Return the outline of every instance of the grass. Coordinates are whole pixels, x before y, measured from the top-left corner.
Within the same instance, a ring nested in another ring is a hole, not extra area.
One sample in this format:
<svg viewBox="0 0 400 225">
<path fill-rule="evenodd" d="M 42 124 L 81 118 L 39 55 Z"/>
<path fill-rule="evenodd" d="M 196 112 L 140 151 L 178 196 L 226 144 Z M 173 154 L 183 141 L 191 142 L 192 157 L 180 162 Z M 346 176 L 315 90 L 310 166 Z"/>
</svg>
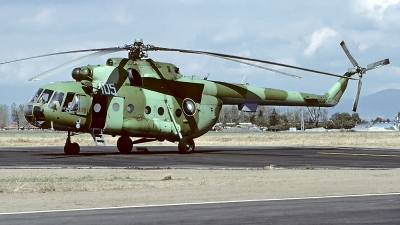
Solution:
<svg viewBox="0 0 400 225">
<path fill-rule="evenodd" d="M 75 177 L 71 176 L 60 176 L 56 175 L 40 176 L 32 176 L 26 175 L 17 177 L 13 176 L 0 178 L 0 193 L 6 194 L 15 193 L 34 193 L 56 192 L 91 191 L 120 190 L 128 188 L 130 189 L 138 186 L 142 186 L 147 183 L 158 182 L 165 180 L 172 180 L 172 174 L 168 174 L 162 179 L 155 179 L 153 178 L 145 179 L 137 177 L 125 176 L 117 176 L 113 175 L 104 177 L 105 176 L 100 176 L 88 175 Z M 189 179 L 179 179 L 181 182 Z"/>
</svg>

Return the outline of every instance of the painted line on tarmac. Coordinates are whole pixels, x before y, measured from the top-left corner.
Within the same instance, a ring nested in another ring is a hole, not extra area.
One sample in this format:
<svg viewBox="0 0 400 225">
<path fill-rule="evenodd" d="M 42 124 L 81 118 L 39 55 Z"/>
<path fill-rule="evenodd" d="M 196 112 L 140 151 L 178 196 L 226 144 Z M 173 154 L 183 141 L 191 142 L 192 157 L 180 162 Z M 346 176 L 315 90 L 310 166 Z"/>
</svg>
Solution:
<svg viewBox="0 0 400 225">
<path fill-rule="evenodd" d="M 242 200 L 225 201 L 207 202 L 183 203 L 166 204 L 152 205 L 125 206 L 115 207 L 89 208 L 75 209 L 55 210 L 33 211 L 20 212 L 0 213 L 0 215 L 9 215 L 30 214 L 47 213 L 70 212 L 88 211 L 103 210 L 108 210 L 138 208 L 164 207 L 175 206 L 203 205 L 214 204 L 218 204 L 241 203 L 264 202 L 280 201 L 301 200 L 311 200 L 340 198 L 363 197 L 385 196 L 400 195 L 400 192 L 396 193 L 382 193 L 362 194 L 348 195 L 326 196 L 305 197 L 293 198 L 266 199 Z"/>
<path fill-rule="evenodd" d="M 363 156 L 380 157 L 396 157 L 400 158 L 400 155 L 386 154 L 374 154 L 358 153 L 349 153 L 333 152 L 317 152 L 318 154 L 331 155 L 337 155 L 354 156 Z"/>
</svg>

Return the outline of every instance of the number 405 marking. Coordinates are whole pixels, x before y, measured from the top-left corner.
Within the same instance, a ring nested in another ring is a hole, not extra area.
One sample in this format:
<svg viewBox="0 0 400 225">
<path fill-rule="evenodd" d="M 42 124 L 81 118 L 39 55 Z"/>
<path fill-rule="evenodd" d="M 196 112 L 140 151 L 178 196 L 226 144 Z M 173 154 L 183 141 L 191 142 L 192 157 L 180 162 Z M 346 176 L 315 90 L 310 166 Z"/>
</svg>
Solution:
<svg viewBox="0 0 400 225">
<path fill-rule="evenodd" d="M 110 95 L 116 95 L 117 93 L 117 91 L 115 87 L 115 84 L 111 83 L 106 83 L 104 84 L 100 84 L 100 87 L 103 94 Z"/>
</svg>

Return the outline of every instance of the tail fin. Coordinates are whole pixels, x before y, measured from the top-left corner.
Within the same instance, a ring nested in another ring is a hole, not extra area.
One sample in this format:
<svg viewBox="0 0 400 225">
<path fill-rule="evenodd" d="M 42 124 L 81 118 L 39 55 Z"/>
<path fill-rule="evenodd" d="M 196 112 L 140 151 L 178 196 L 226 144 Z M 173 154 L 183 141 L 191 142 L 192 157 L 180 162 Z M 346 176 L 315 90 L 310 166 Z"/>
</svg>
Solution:
<svg viewBox="0 0 400 225">
<path fill-rule="evenodd" d="M 327 102 L 331 103 L 334 105 L 336 105 L 340 100 L 347 87 L 347 86 L 349 79 L 355 73 L 347 72 L 343 75 L 346 77 L 349 77 L 347 78 L 340 78 L 325 94 L 325 95 L 327 98 Z"/>
</svg>

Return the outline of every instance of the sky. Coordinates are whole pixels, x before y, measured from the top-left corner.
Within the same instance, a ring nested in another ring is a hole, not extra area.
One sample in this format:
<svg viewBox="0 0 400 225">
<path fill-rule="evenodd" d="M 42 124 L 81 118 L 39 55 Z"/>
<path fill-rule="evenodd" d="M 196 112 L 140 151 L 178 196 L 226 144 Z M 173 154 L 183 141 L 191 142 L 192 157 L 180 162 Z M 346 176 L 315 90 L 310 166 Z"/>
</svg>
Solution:
<svg viewBox="0 0 400 225">
<path fill-rule="evenodd" d="M 208 51 L 261 59 L 343 75 L 352 65 L 339 44 L 344 40 L 353 56 L 361 66 L 365 67 L 369 64 L 386 58 L 390 58 L 390 65 L 369 71 L 364 75 L 361 96 L 365 96 L 387 89 L 400 87 L 400 0 L 341 0 L 331 1 L 309 0 L 296 1 L 284 0 L 277 1 L 263 0 L 156 0 L 150 1 L 126 0 L 88 0 L 84 1 L 72 0 L 64 1 L 38 0 L 34 1 L 22 0 L 0 0 L 0 62 L 49 53 L 82 49 L 115 47 L 133 43 L 136 38 L 142 38 L 145 44 L 150 44 L 161 47 Z M 319 94 L 323 94 L 336 82 L 337 78 L 269 65 L 265 67 L 304 77 L 299 79 L 267 71 L 234 62 L 208 56 L 168 52 L 149 52 L 149 57 L 156 61 L 172 63 L 179 67 L 182 75 L 202 78 L 209 73 L 209 80 L 223 81 L 241 83 L 245 76 L 250 85 Z M 32 77 L 83 55 L 79 53 L 37 59 L 9 64 L 0 65 L 0 104 L 25 103 L 41 85 L 52 82 L 72 80 L 70 68 L 40 81 L 27 81 Z M 128 52 L 119 52 L 93 59 L 77 66 L 104 64 L 109 57 L 126 57 Z M 343 97 L 353 99 L 358 81 L 351 81 Z"/>
</svg>

